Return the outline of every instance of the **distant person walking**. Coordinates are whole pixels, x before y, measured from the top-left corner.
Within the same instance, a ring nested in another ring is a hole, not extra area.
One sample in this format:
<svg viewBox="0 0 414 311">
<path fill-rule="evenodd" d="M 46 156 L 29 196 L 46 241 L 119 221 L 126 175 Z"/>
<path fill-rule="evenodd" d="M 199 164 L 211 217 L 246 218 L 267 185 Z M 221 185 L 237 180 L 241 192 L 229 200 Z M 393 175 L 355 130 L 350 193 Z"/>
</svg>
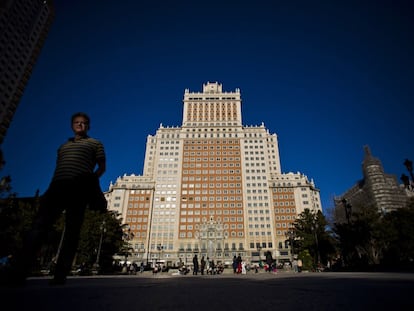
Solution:
<svg viewBox="0 0 414 311">
<path fill-rule="evenodd" d="M 49 188 L 40 199 L 39 211 L 34 220 L 32 229 L 24 240 L 22 251 L 16 257 L 11 270 L 11 281 L 19 285 L 23 285 L 25 278 L 29 275 L 37 254 L 53 225 L 65 210 L 65 230 L 63 243 L 57 260 L 54 277 L 51 281 L 51 285 L 57 285 L 64 284 L 72 266 L 79 240 L 81 226 L 83 222 L 86 208 L 102 211 L 107 210 L 106 201 L 99 184 L 99 179 L 104 173 L 106 169 L 106 162 L 103 144 L 98 140 L 90 137 L 86 134 L 90 128 L 90 117 L 84 113 L 80 112 L 74 114 L 71 118 L 71 126 L 74 136 L 58 148 L 56 166 Z"/>
<path fill-rule="evenodd" d="M 238 263 L 236 255 L 234 255 L 232 265 L 234 275 L 235 274 L 237 273 Z"/>
<path fill-rule="evenodd" d="M 242 271 L 242 259 L 240 254 L 239 254 L 236 260 L 237 262 L 237 272 L 239 275 Z"/>
<path fill-rule="evenodd" d="M 202 275 L 204 275 L 204 271 L 206 267 L 206 262 L 204 258 L 204 256 L 202 256 L 201 260 L 200 264 L 201 263 L 200 267 L 200 271 Z"/>
<path fill-rule="evenodd" d="M 296 273 L 298 272 L 298 260 L 296 259 L 294 259 L 292 263 L 295 274 Z"/>
<path fill-rule="evenodd" d="M 199 264 L 197 254 L 195 254 L 193 258 L 193 275 L 197 275 L 198 273 L 199 268 Z"/>
<path fill-rule="evenodd" d="M 301 259 L 298 259 L 298 264 L 297 262 L 298 268 L 298 272 L 302 272 L 302 268 L 303 264 Z"/>
<path fill-rule="evenodd" d="M 272 272 L 273 270 L 273 260 L 272 255 L 270 251 L 267 251 L 266 256 L 266 261 L 268 268 L 267 267 L 268 271 L 268 272 Z"/>
</svg>

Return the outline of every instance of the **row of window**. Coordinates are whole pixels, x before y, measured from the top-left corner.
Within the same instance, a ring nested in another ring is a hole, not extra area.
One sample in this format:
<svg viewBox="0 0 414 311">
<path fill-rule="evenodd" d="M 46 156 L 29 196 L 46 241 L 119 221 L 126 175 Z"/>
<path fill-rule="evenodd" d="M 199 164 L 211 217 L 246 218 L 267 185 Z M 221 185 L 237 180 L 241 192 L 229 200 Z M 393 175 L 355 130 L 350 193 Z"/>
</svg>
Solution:
<svg viewBox="0 0 414 311">
<path fill-rule="evenodd" d="M 157 175 L 177 175 L 178 173 L 178 171 L 176 170 L 158 170 L 157 173 Z"/>
<path fill-rule="evenodd" d="M 193 168 L 208 168 L 208 167 L 212 168 L 217 167 L 240 167 L 240 163 L 232 163 L 234 162 L 226 163 L 211 162 L 209 163 L 197 163 L 199 164 L 193 163 L 184 163 L 183 166 L 184 169 Z M 204 169 L 203 174 L 208 173 L 208 171 Z M 199 174 L 202 172 L 200 171 L 197 173 Z"/>
<path fill-rule="evenodd" d="M 221 207 L 228 208 L 240 208 L 242 207 L 242 203 L 212 203 L 206 204 L 208 203 L 201 203 L 203 204 L 198 203 L 192 204 L 193 203 L 185 204 L 187 203 L 182 203 L 181 206 L 182 209 L 187 209 L 185 208 L 192 209 L 196 208 L 197 209 L 204 208 L 204 209 L 208 207 L 211 209 L 214 208 L 223 208 Z M 216 210 L 216 214 L 221 214 L 221 210 L 217 211 Z M 214 211 L 210 211 L 210 214 L 214 214 Z"/>
<path fill-rule="evenodd" d="M 181 223 L 179 228 L 181 230 L 194 230 L 194 226 L 192 225 L 186 224 L 182 224 L 182 223 L 191 222 L 189 223 L 194 222 L 185 219 L 181 219 L 180 222 Z M 229 224 L 225 223 L 223 227 L 225 229 L 237 229 L 241 230 L 245 227 L 244 226 L 242 223 L 236 224 Z M 235 222 L 234 220 L 233 222 Z"/>
<path fill-rule="evenodd" d="M 205 176 L 208 174 L 205 174 L 201 176 L 184 176 L 182 177 L 182 181 L 186 182 L 190 181 L 208 181 L 206 180 L 213 181 L 239 181 L 241 180 L 241 176 L 227 176 L 213 175 Z"/>
<path fill-rule="evenodd" d="M 128 209 L 127 214 L 128 215 L 148 215 L 148 211 L 146 209 L 145 211 L 141 210 L 132 209 Z"/>
<path fill-rule="evenodd" d="M 188 184 L 186 183 L 181 185 L 183 189 L 188 188 L 208 188 L 208 187 L 212 188 L 216 187 L 217 188 L 240 188 L 242 184 L 238 183 L 216 183 L 217 184 L 212 183 L 208 184 L 209 183 L 204 183 Z"/>
<path fill-rule="evenodd" d="M 271 248 L 273 247 L 272 242 L 260 242 L 262 243 L 258 242 L 254 243 L 255 242 L 250 242 L 250 249 L 255 249 L 255 248 L 259 250 L 267 248 Z M 259 253 L 256 254 L 259 255 Z"/>
<path fill-rule="evenodd" d="M 201 158 L 191 157 L 193 158 L 188 157 L 184 157 L 183 160 L 183 162 L 208 162 L 208 161 L 212 162 L 216 162 L 216 161 L 220 162 L 225 161 L 240 162 L 240 158 L 238 157 L 232 158 L 234 157 L 228 157 L 230 158 L 224 157 L 219 157 L 213 158 L 215 157 L 205 158 Z M 221 152 L 216 152 L 216 155 L 221 155 Z M 214 155 L 214 152 L 210 152 L 210 155 Z M 206 154 L 208 153 L 206 152 L 205 152 Z"/>
<path fill-rule="evenodd" d="M 295 206 L 295 202 L 294 201 L 286 202 L 276 202 L 278 201 L 274 202 L 273 204 L 275 207 L 280 206 Z M 277 208 L 276 210 L 278 210 Z"/>
<path fill-rule="evenodd" d="M 184 152 L 184 154 L 185 157 L 192 156 L 206 156 L 211 155 L 209 156 L 216 155 L 226 155 L 224 156 L 231 155 L 237 155 L 241 154 L 237 151 L 206 151 L 200 152 L 202 151 L 193 152 L 189 152 L 188 151 Z M 204 157 L 203 161 L 207 161 L 209 159 L 205 158 Z M 210 161 L 214 161 L 214 158 L 210 158 Z M 237 161 L 240 161 L 240 158 L 236 158 Z M 201 159 L 196 160 L 199 161 L 201 161 Z M 217 160 L 221 160 L 220 158 Z"/>
<path fill-rule="evenodd" d="M 188 232 L 180 232 L 179 235 L 180 238 L 193 238 L 194 234 L 190 231 Z M 230 234 L 231 237 L 237 237 L 241 238 L 245 235 L 244 234 L 242 231 L 240 232 L 231 231 Z"/>
<path fill-rule="evenodd" d="M 239 189 L 235 190 L 215 190 L 211 189 L 212 190 L 192 190 L 186 191 L 188 190 L 182 190 L 181 194 L 184 195 L 188 195 L 186 194 L 193 195 L 199 195 L 204 194 L 204 195 L 208 194 L 213 195 L 218 195 L 225 194 L 223 195 L 232 194 L 240 194 L 243 192 Z"/>
<path fill-rule="evenodd" d="M 169 139 L 179 138 L 181 134 L 176 134 L 172 133 L 174 134 L 161 134 L 160 137 L 162 139 L 166 138 Z M 244 133 L 243 137 L 266 137 L 266 134 L 260 133 Z M 236 123 L 228 122 L 230 123 L 214 123 L 206 124 L 213 127 L 222 125 L 220 126 L 232 125 L 236 126 L 240 124 Z M 209 144 L 214 144 L 218 142 L 221 143 L 226 144 L 228 143 L 224 140 L 223 142 L 219 141 L 206 141 L 202 140 L 204 141 L 193 142 L 198 144 L 202 143 Z M 210 131 L 220 131 L 220 130 L 224 131 L 229 130 L 227 131 L 232 131 L 231 127 L 230 129 L 222 128 L 224 129 L 217 128 L 211 128 Z M 192 129 L 187 129 L 188 132 L 192 131 L 195 132 L 197 131 L 202 133 L 203 129 L 199 128 L 198 129 L 194 128 Z M 151 138 L 149 143 L 155 144 L 156 141 L 155 138 Z M 274 142 L 273 137 L 269 137 L 268 140 L 270 142 Z M 192 123 L 193 126 L 199 126 L 199 123 Z M 251 140 L 247 142 L 250 143 L 257 143 L 257 141 L 253 141 Z M 204 132 L 205 131 L 209 130 L 206 128 L 204 128 Z M 176 143 L 180 143 L 177 140 Z"/>
<path fill-rule="evenodd" d="M 145 196 L 130 196 L 129 199 L 129 201 L 149 201 L 150 199 L 150 197 L 149 196 L 143 197 Z M 118 196 L 119 197 L 115 197 L 115 200 L 122 198 Z"/>
<path fill-rule="evenodd" d="M 241 174 L 241 171 L 237 169 L 235 170 L 229 170 L 225 169 L 221 170 L 220 169 L 218 170 L 184 170 L 182 171 L 183 175 L 187 175 L 202 174 L 204 175 L 209 174 L 214 175 L 214 174 L 218 175 L 225 174 Z M 260 179 L 259 177 L 258 179 Z"/>
<path fill-rule="evenodd" d="M 249 208 L 254 207 L 267 207 L 270 205 L 266 202 L 257 202 L 253 203 L 247 203 L 247 205 Z"/>
<path fill-rule="evenodd" d="M 270 237 L 272 235 L 270 231 L 264 232 L 266 231 L 259 231 L 261 232 L 257 231 L 253 232 L 254 231 L 249 231 L 249 236 L 253 237 L 254 236 L 268 236 Z"/>
<path fill-rule="evenodd" d="M 267 193 L 267 189 L 247 189 L 246 192 L 247 194 L 251 194 L 251 193 L 255 194 L 256 193 L 260 194 L 263 193 Z"/>
<path fill-rule="evenodd" d="M 296 218 L 296 217 L 292 215 L 288 215 L 286 216 L 276 216 L 275 218 L 277 221 L 282 220 L 295 220 Z"/>
<path fill-rule="evenodd" d="M 178 168 L 178 164 L 166 163 L 162 164 L 160 164 L 159 163 L 158 168 Z"/>
<path fill-rule="evenodd" d="M 260 229 L 258 228 L 264 229 L 269 228 L 267 229 L 271 228 L 270 224 L 249 224 L 249 228 L 251 229 L 255 228 L 256 229 Z"/>
<path fill-rule="evenodd" d="M 260 200 L 258 201 L 263 200 L 267 201 L 268 200 L 268 196 L 247 196 L 247 200 L 249 201 L 253 200 L 254 201 Z"/>
<path fill-rule="evenodd" d="M 296 214 L 296 209 L 294 208 L 280 208 L 282 209 L 276 208 L 275 211 L 276 214 L 280 213 L 282 214 L 287 213 L 291 213 Z"/>
<path fill-rule="evenodd" d="M 179 146 L 174 146 L 176 147 L 172 146 L 170 147 L 168 146 L 164 147 L 162 146 L 158 149 L 163 150 L 178 150 L 180 149 Z"/>
<path fill-rule="evenodd" d="M 263 209 L 258 210 L 256 209 L 254 210 L 248 210 L 248 213 L 249 215 L 254 214 L 270 214 L 269 210 L 268 209 L 262 210 Z M 270 219 L 271 218 L 266 218 L 266 220 Z"/>
<path fill-rule="evenodd" d="M 209 201 L 242 201 L 242 197 L 240 196 L 229 196 L 231 197 L 225 196 L 215 196 L 205 197 L 207 196 L 200 197 L 197 196 L 193 197 L 182 197 L 181 200 L 185 202 L 186 201 Z"/>
<path fill-rule="evenodd" d="M 265 222 L 263 221 L 270 222 L 271 220 L 271 218 L 267 216 L 265 217 L 261 216 L 263 217 L 248 217 L 248 221 L 251 222 L 255 221 L 256 222 L 260 221 L 261 222 Z"/>
<path fill-rule="evenodd" d="M 139 208 L 144 209 L 142 208 L 148 209 L 150 208 L 150 204 L 148 203 L 133 203 L 129 202 L 128 204 L 128 208 Z"/>
</svg>

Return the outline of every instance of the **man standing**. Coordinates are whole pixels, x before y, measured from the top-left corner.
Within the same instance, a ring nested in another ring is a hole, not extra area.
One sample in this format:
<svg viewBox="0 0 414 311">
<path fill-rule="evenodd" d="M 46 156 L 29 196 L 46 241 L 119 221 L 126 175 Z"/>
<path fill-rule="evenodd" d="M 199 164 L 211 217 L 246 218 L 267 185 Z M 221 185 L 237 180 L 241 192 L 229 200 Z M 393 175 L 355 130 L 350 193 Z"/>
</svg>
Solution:
<svg viewBox="0 0 414 311">
<path fill-rule="evenodd" d="M 199 266 L 197 254 L 195 254 L 193 258 L 193 275 L 197 275 L 198 274 Z"/>
<path fill-rule="evenodd" d="M 17 257 L 13 268 L 14 282 L 23 282 L 28 275 L 36 259 L 36 254 L 47 237 L 47 233 L 65 210 L 65 230 L 63 243 L 57 261 L 53 280 L 51 280 L 51 285 L 59 285 L 64 284 L 71 269 L 72 264 L 78 245 L 81 227 L 87 206 L 93 210 L 106 211 L 106 202 L 99 185 L 99 179 L 105 171 L 106 165 L 104 148 L 101 142 L 88 136 L 87 133 L 90 128 L 90 117 L 84 113 L 78 112 L 71 117 L 71 126 L 74 136 L 58 148 L 56 165 L 52 180 L 47 190 L 41 198 L 39 210 L 35 218 L 31 232 L 25 237 L 22 251 Z"/>
<path fill-rule="evenodd" d="M 204 256 L 202 256 L 201 261 L 201 270 L 200 270 L 202 275 L 204 275 L 204 271 L 206 266 L 206 262 L 204 258 Z"/>
</svg>

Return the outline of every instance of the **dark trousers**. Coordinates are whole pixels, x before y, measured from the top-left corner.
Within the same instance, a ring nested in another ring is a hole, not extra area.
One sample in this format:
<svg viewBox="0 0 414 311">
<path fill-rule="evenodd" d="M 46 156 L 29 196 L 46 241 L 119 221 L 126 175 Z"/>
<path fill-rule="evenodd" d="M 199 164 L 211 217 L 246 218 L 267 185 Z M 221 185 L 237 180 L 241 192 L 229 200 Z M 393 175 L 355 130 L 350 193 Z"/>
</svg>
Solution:
<svg viewBox="0 0 414 311">
<path fill-rule="evenodd" d="M 25 277 L 29 274 L 36 260 L 37 255 L 42 245 L 46 240 L 49 232 L 63 212 L 65 213 L 65 231 L 62 246 L 57 261 L 54 275 L 56 279 L 64 279 L 70 272 L 73 260 L 75 256 L 79 240 L 80 232 L 87 204 L 87 198 L 85 189 L 81 183 L 70 181 L 62 181 L 58 182 L 52 182 L 45 194 L 41 197 L 39 210 L 33 222 L 32 230 L 25 236 L 21 253 L 16 260 L 18 267 Z"/>
</svg>

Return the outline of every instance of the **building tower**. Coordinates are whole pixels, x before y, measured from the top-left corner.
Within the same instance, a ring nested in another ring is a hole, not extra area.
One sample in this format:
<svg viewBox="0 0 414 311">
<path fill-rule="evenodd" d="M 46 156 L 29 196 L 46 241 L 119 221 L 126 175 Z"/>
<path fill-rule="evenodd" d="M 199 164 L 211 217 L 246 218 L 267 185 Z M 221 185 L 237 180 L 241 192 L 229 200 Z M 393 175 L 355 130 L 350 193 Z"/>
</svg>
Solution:
<svg viewBox="0 0 414 311">
<path fill-rule="evenodd" d="M 0 145 L 2 144 L 5 136 L 31 74 L 39 54 L 47 35 L 52 21 L 54 17 L 53 4 L 51 0 L 2 0 L 0 3 Z"/>
<path fill-rule="evenodd" d="M 110 209 L 118 211 L 124 221 L 134 233 L 135 259 L 152 263 L 159 261 L 174 265 L 177 261 L 190 262 L 195 253 L 223 263 L 230 262 L 234 255 L 240 255 L 251 262 L 258 261 L 265 251 L 271 251 L 278 260 L 290 258 L 285 242 L 286 234 L 296 216 L 306 208 L 313 210 L 321 210 L 319 190 L 301 173 L 281 173 L 277 134 L 270 134 L 263 124 L 249 127 L 242 125 L 240 89 L 224 93 L 221 83 L 204 83 L 202 92 L 191 92 L 187 88 L 184 93 L 183 121 L 181 127 L 165 127 L 161 124 L 154 136 L 149 135 L 147 139 L 143 176 L 126 175 L 117 179 L 106 194 Z"/>
<path fill-rule="evenodd" d="M 334 199 L 336 214 L 340 220 L 344 221 L 344 215 L 346 215 L 346 206 L 353 212 L 358 212 L 362 208 L 370 206 L 374 206 L 383 214 L 406 206 L 410 193 L 405 191 L 403 187 L 399 185 L 395 175 L 385 173 L 383 166 L 380 160 L 372 155 L 369 146 L 364 146 L 364 158 L 362 164 L 362 170 L 363 178 L 356 184 L 339 197 Z"/>
</svg>

